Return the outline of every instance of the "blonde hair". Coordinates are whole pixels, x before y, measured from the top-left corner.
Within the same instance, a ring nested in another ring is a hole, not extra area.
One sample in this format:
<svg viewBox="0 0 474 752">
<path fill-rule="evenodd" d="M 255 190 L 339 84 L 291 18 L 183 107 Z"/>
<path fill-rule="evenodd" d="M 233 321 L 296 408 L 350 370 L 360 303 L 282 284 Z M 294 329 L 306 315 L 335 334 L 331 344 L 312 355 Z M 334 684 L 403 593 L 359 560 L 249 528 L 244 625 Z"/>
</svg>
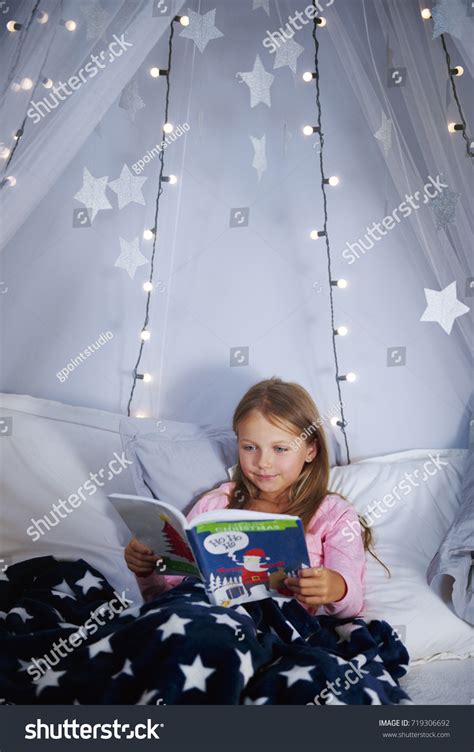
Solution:
<svg viewBox="0 0 474 752">
<path fill-rule="evenodd" d="M 314 459 L 304 465 L 298 478 L 289 489 L 289 501 L 285 513 L 300 517 L 306 532 L 312 518 L 328 494 L 335 493 L 328 489 L 330 473 L 329 455 L 321 418 L 317 408 L 309 393 L 299 383 L 285 382 L 274 375 L 272 378 L 258 382 L 249 389 L 239 402 L 234 412 L 232 426 L 237 436 L 239 424 L 254 411 L 258 412 L 274 425 L 299 435 L 295 442 L 311 444 L 315 442 L 318 450 Z M 245 508 L 253 499 L 258 498 L 259 490 L 244 474 L 238 460 L 233 477 L 235 485 L 229 496 L 228 509 Z M 359 520 L 364 547 L 389 571 L 371 549 L 373 542 L 372 531 L 363 517 L 359 515 Z"/>
</svg>

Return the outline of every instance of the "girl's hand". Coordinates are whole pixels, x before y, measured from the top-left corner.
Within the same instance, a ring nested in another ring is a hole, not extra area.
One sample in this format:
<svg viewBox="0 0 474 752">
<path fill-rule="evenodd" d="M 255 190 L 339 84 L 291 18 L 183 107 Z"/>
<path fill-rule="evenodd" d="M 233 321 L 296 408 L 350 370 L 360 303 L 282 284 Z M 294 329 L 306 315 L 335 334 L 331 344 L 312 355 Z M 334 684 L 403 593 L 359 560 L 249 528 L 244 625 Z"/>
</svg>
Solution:
<svg viewBox="0 0 474 752">
<path fill-rule="evenodd" d="M 300 577 L 296 578 L 287 577 L 284 583 L 290 590 L 292 590 L 296 599 L 302 604 L 312 606 L 318 606 L 335 602 L 342 599 L 347 591 L 346 580 L 336 571 L 322 567 L 317 568 L 310 568 L 299 570 Z"/>
<path fill-rule="evenodd" d="M 125 549 L 124 553 L 124 557 L 128 567 L 134 574 L 144 578 L 154 572 L 156 562 L 160 557 L 156 555 L 145 545 L 133 537 Z"/>
</svg>

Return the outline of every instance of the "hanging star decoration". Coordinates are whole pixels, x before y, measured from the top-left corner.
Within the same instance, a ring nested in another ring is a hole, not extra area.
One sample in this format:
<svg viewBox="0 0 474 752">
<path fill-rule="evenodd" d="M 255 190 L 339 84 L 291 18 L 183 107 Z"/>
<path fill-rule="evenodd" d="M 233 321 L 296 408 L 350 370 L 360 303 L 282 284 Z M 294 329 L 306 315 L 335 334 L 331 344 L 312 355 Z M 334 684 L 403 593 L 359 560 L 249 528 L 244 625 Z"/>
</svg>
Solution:
<svg viewBox="0 0 474 752">
<path fill-rule="evenodd" d="M 262 8 L 266 12 L 268 16 L 270 16 L 269 1 L 270 0 L 253 0 L 253 10 L 258 10 L 256 9 Z"/>
<path fill-rule="evenodd" d="M 138 267 L 148 263 L 148 260 L 141 253 L 139 249 L 139 241 L 138 236 L 131 241 L 126 240 L 119 236 L 119 239 L 121 250 L 120 254 L 114 265 L 127 271 L 127 272 L 132 280 L 134 278 L 136 270 Z"/>
<path fill-rule="evenodd" d="M 132 174 L 127 164 L 124 164 L 119 178 L 109 182 L 109 187 L 117 194 L 118 198 L 119 209 L 125 208 L 131 201 L 145 206 L 145 199 L 142 193 L 142 186 L 148 178 L 136 176 Z"/>
<path fill-rule="evenodd" d="M 257 54 L 253 70 L 248 72 L 237 72 L 236 77 L 241 77 L 241 82 L 246 83 L 250 90 L 251 101 L 250 104 L 251 108 L 257 106 L 260 102 L 265 104 L 271 108 L 270 88 L 274 79 L 274 75 L 266 71 L 258 54 Z"/>
<path fill-rule="evenodd" d="M 188 11 L 189 21 L 189 25 L 182 30 L 179 36 L 192 39 L 201 53 L 204 51 L 209 41 L 225 35 L 215 26 L 215 19 L 216 9 L 210 10 L 202 15 L 190 9 Z"/>
<path fill-rule="evenodd" d="M 89 2 L 87 3 L 81 2 L 81 9 L 85 17 L 87 29 L 86 34 L 87 40 L 98 38 L 105 29 L 109 16 L 108 12 L 97 2 Z"/>
<path fill-rule="evenodd" d="M 96 178 L 91 174 L 87 168 L 84 168 L 83 175 L 83 184 L 79 192 L 75 194 L 74 198 L 78 201 L 84 204 L 86 208 L 91 210 L 91 220 L 92 222 L 99 211 L 113 208 L 105 194 L 108 180 L 108 176 Z"/>
<path fill-rule="evenodd" d="M 266 136 L 264 135 L 260 138 L 251 135 L 250 137 L 254 150 L 254 156 L 252 166 L 256 169 L 259 183 L 263 173 L 267 170 L 266 148 Z"/>
<path fill-rule="evenodd" d="M 463 315 L 471 309 L 459 301 L 456 296 L 456 281 L 454 281 L 441 291 L 424 288 L 426 299 L 428 305 L 419 321 L 434 322 L 438 322 L 445 332 L 450 335 L 455 319 Z"/>
<path fill-rule="evenodd" d="M 292 39 L 288 39 L 282 47 L 278 47 L 275 55 L 274 68 L 275 69 L 287 66 L 296 74 L 297 69 L 297 60 L 303 51 L 304 47 Z"/>
<path fill-rule="evenodd" d="M 447 33 L 461 40 L 467 23 L 466 18 L 466 4 L 460 0 L 438 0 L 437 4 L 432 9 L 432 17 L 434 22 L 433 35 L 433 40 L 442 34 Z"/>
<path fill-rule="evenodd" d="M 138 82 L 133 79 L 123 90 L 119 102 L 119 107 L 125 110 L 131 121 L 134 122 L 137 112 L 146 106 L 144 101 L 139 94 Z"/>
<path fill-rule="evenodd" d="M 435 197 L 431 202 L 431 207 L 434 212 L 436 220 L 436 229 L 447 229 L 448 225 L 454 223 L 455 220 L 456 204 L 459 198 L 459 194 L 446 188 L 442 193 Z"/>
<path fill-rule="evenodd" d="M 392 144 L 392 120 L 386 116 L 385 112 L 382 109 L 382 122 L 380 127 L 378 131 L 374 134 L 374 137 L 381 141 L 383 145 L 385 158 L 391 150 Z"/>
</svg>

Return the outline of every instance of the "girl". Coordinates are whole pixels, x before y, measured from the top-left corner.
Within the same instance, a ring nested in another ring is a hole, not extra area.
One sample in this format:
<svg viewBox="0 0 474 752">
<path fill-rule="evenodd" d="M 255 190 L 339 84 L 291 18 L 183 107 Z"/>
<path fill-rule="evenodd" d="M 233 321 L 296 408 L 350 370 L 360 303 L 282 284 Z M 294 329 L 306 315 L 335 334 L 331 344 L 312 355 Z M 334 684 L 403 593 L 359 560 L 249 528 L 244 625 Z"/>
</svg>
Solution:
<svg viewBox="0 0 474 752">
<path fill-rule="evenodd" d="M 328 490 L 329 474 L 328 451 L 318 411 L 308 392 L 302 386 L 274 377 L 255 384 L 241 399 L 234 413 L 233 428 L 238 438 L 238 461 L 232 482 L 226 482 L 205 494 L 190 511 L 188 519 L 204 512 L 222 508 L 236 508 L 299 516 L 303 522 L 311 567 L 300 571 L 299 576 L 285 578 L 286 593 L 295 597 L 310 613 L 331 615 L 339 618 L 354 617 L 362 611 L 365 565 L 365 549 L 370 545 L 370 530 L 362 524 L 362 537 L 349 534 L 358 527 L 358 517 L 352 506 L 339 495 Z M 161 576 L 155 572 L 155 563 L 160 556 L 133 538 L 125 549 L 125 559 L 130 570 L 136 575 L 146 601 L 182 582 L 182 577 Z"/>
</svg>

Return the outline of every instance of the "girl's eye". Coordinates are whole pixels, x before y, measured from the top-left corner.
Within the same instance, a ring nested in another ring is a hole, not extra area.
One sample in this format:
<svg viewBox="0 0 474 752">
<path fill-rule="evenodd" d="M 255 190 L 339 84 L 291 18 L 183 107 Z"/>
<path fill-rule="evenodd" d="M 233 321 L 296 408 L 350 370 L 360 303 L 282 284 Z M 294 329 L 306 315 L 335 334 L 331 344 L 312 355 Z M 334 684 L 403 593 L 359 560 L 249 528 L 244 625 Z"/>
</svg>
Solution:
<svg viewBox="0 0 474 752">
<path fill-rule="evenodd" d="M 287 452 L 289 448 L 283 447 L 276 447 L 277 450 L 282 450 L 277 452 L 279 453 Z"/>
<path fill-rule="evenodd" d="M 242 447 L 245 451 L 246 450 L 252 449 L 254 448 L 250 445 L 246 445 Z"/>
</svg>

